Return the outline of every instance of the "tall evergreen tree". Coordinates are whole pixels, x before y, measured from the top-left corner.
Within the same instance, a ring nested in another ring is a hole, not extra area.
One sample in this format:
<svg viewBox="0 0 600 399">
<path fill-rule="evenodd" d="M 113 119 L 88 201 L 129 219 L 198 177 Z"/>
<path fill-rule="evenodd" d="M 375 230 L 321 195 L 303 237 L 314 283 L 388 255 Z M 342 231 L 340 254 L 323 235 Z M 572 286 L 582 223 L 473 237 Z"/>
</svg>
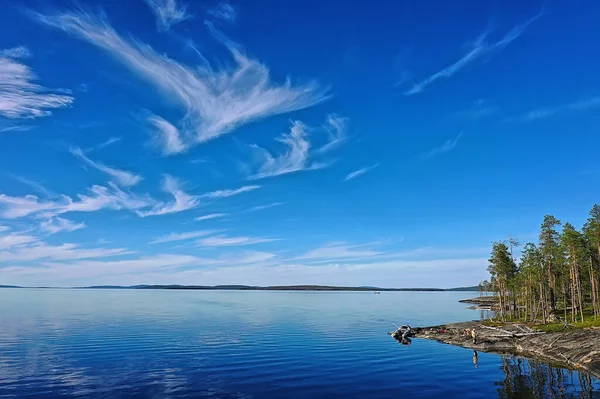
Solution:
<svg viewBox="0 0 600 399">
<path fill-rule="evenodd" d="M 549 288 L 549 298 L 552 311 L 556 311 L 556 295 L 557 277 L 559 264 L 558 260 L 559 248 L 559 234 L 556 229 L 556 225 L 560 227 L 561 223 L 558 219 L 551 215 L 545 215 L 541 228 L 539 239 L 539 245 L 542 257 L 542 265 L 547 276 Z"/>
</svg>

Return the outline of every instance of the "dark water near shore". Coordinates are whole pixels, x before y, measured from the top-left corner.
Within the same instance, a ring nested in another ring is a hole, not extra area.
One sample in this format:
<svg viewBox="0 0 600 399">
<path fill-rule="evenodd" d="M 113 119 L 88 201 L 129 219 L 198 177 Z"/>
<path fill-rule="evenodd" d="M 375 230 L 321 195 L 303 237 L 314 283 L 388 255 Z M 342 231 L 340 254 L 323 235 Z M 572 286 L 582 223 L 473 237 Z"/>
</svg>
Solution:
<svg viewBox="0 0 600 399">
<path fill-rule="evenodd" d="M 366 292 L 328 292 L 148 291 L 122 290 L 53 290 L 1 289 L 0 294 L 0 398 L 173 398 L 192 397 L 237 398 L 385 398 L 394 397 L 429 398 L 600 398 L 600 382 L 585 374 L 554 368 L 543 363 L 479 352 L 477 368 L 473 360 L 473 351 L 418 339 L 408 346 L 400 345 L 387 334 L 397 324 L 408 323 L 414 326 L 477 319 L 481 314 L 456 301 L 474 294 L 446 292 L 384 292 L 379 295 Z"/>
</svg>

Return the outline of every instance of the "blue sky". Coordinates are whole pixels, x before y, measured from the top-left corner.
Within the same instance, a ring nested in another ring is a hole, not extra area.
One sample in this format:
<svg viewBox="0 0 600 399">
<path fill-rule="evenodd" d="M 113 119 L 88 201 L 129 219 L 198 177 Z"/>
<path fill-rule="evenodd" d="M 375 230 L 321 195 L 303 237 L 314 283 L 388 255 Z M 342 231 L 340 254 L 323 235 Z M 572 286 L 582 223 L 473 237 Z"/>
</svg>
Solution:
<svg viewBox="0 0 600 399">
<path fill-rule="evenodd" d="M 486 266 L 491 241 L 514 236 L 523 242 L 535 240 L 543 215 L 549 213 L 580 226 L 599 195 L 600 56 L 594 50 L 600 38 L 600 4 L 587 0 L 575 6 L 564 1 L 395 2 L 287 1 L 234 2 L 159 0 L 87 2 L 33 1 L 5 4 L 0 19 L 0 284 L 67 286 L 106 284 L 318 284 L 402 287 L 448 287 L 473 284 L 487 277 Z"/>
</svg>

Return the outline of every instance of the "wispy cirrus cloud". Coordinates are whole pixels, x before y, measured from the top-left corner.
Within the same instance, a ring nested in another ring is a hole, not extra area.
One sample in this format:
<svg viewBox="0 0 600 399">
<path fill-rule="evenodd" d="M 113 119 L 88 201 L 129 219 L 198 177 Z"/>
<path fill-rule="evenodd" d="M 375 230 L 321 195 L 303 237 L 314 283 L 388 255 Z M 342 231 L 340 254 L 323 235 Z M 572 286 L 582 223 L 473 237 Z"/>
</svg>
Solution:
<svg viewBox="0 0 600 399">
<path fill-rule="evenodd" d="M 449 139 L 444 142 L 444 144 L 438 147 L 434 148 L 427 152 L 421 156 L 426 159 L 448 152 L 454 149 L 457 145 L 463 134 L 461 133 L 453 139 Z"/>
<path fill-rule="evenodd" d="M 199 230 L 195 231 L 180 233 L 172 233 L 158 237 L 154 238 L 150 243 L 151 244 L 166 243 L 186 240 L 193 239 L 205 236 L 210 235 L 216 232 L 215 230 Z"/>
<path fill-rule="evenodd" d="M 299 121 L 293 121 L 289 133 L 284 133 L 275 140 L 287 147 L 286 151 L 278 155 L 274 155 L 267 150 L 256 145 L 251 146 L 258 161 L 258 171 L 249 177 L 251 180 L 277 176 L 301 171 L 321 169 L 330 166 L 331 162 L 313 161 L 314 155 L 311 151 L 311 143 L 309 139 L 309 132 L 317 129 L 311 128 Z M 329 137 L 329 142 L 315 152 L 319 153 L 327 152 L 340 145 L 344 141 L 347 119 L 335 115 L 329 115 L 326 124 L 319 130 L 325 130 Z"/>
<path fill-rule="evenodd" d="M 222 235 L 215 236 L 209 237 L 196 241 L 197 244 L 204 247 L 214 247 L 237 246 L 244 246 L 270 242 L 281 240 L 279 239 L 266 238 L 254 237 L 242 236 L 234 237 L 230 237 Z"/>
<path fill-rule="evenodd" d="M 293 259 L 294 260 L 333 260 L 353 258 L 366 258 L 381 255 L 383 252 L 371 249 L 372 244 L 364 244 L 352 245 L 345 243 L 331 243 L 309 251 Z"/>
<path fill-rule="evenodd" d="M 96 185 L 91 187 L 86 194 L 78 194 L 76 201 L 67 195 L 61 195 L 58 199 L 52 200 L 42 200 L 36 196 L 32 195 L 28 195 L 21 197 L 14 197 L 3 194 L 0 194 L 0 218 L 15 219 L 33 215 L 42 217 L 49 218 L 62 214 L 73 212 L 92 212 L 105 209 L 116 210 L 136 210 L 148 207 L 156 202 L 147 196 L 140 196 L 129 193 L 122 190 L 113 183 L 109 183 L 108 187 Z"/>
<path fill-rule="evenodd" d="M 177 3 L 177 0 L 145 0 L 145 1 L 154 13 L 157 19 L 157 25 L 159 30 L 164 31 L 169 30 L 174 25 L 192 17 L 188 12 L 185 6 Z"/>
<path fill-rule="evenodd" d="M 324 130 L 326 131 L 329 141 L 324 145 L 316 151 L 322 153 L 328 152 L 342 145 L 346 141 L 347 127 L 349 119 L 335 114 L 331 114 L 327 116 L 326 125 L 325 123 Z"/>
<path fill-rule="evenodd" d="M 87 149 L 85 152 L 91 152 L 99 150 L 119 142 L 122 140 L 122 137 L 112 137 L 97 145 Z"/>
<path fill-rule="evenodd" d="M 513 118 L 509 118 L 508 122 L 527 122 L 540 120 L 552 117 L 557 115 L 575 112 L 583 112 L 595 109 L 600 109 L 600 96 L 585 99 L 550 107 L 534 109 L 518 117 Z"/>
<path fill-rule="evenodd" d="M 194 220 L 199 221 L 209 220 L 211 219 L 220 218 L 228 215 L 225 213 L 211 213 L 213 214 L 209 214 L 201 216 L 194 218 Z"/>
<path fill-rule="evenodd" d="M 380 164 L 374 164 L 374 165 L 357 170 L 350 173 L 344 178 L 344 181 L 349 181 L 370 171 L 377 167 Z"/>
<path fill-rule="evenodd" d="M 197 196 L 188 194 L 181 188 L 181 184 L 179 180 L 169 175 L 165 175 L 162 185 L 163 191 L 169 194 L 173 197 L 173 201 L 169 202 L 162 202 L 156 205 L 150 211 L 143 211 L 139 210 L 135 212 L 141 217 L 163 215 L 180 212 L 195 208 L 201 204 Z"/>
<path fill-rule="evenodd" d="M 241 194 L 246 192 L 253 191 L 262 187 L 258 185 L 249 185 L 247 186 L 243 186 L 237 189 L 231 189 L 219 190 L 211 192 L 201 195 L 201 197 L 205 198 L 216 199 L 221 198 L 225 198 Z"/>
<path fill-rule="evenodd" d="M 52 234 L 63 232 L 71 232 L 85 228 L 86 226 L 84 222 L 78 223 L 72 221 L 64 218 L 57 217 L 41 222 L 40 225 L 40 229 L 45 232 Z"/>
<path fill-rule="evenodd" d="M 480 120 L 492 116 L 498 112 L 498 107 L 489 104 L 489 102 L 482 99 L 478 99 L 478 100 L 474 102 L 466 109 L 457 112 L 453 115 L 459 118 L 468 120 L 473 121 Z"/>
<path fill-rule="evenodd" d="M 24 58 L 28 58 L 32 56 L 32 55 L 28 48 L 24 46 L 19 46 L 13 48 L 0 50 L 0 57 L 13 58 L 17 59 Z"/>
<path fill-rule="evenodd" d="M 33 189 L 37 192 L 41 194 L 46 197 L 55 197 L 59 195 L 47 189 L 44 185 L 39 182 L 29 179 L 25 177 L 11 174 L 7 174 L 11 177 L 17 181 Z"/>
<path fill-rule="evenodd" d="M 126 187 L 134 186 L 138 184 L 142 179 L 142 177 L 138 175 L 128 171 L 122 170 L 107 166 L 101 163 L 93 161 L 87 157 L 81 149 L 77 147 L 70 148 L 70 152 L 75 156 L 81 160 L 86 164 L 110 176 L 120 185 Z"/>
<path fill-rule="evenodd" d="M 435 73 L 415 84 L 411 88 L 405 92 L 405 95 L 414 95 L 422 92 L 429 86 L 439 80 L 449 78 L 458 72 L 471 64 L 477 60 L 497 50 L 501 51 L 508 45 L 520 37 L 533 22 L 542 17 L 544 10 L 544 6 L 538 13 L 523 23 L 514 27 L 510 30 L 501 38 L 494 42 L 487 42 L 488 36 L 492 33 L 488 30 L 481 34 L 476 40 L 469 52 L 468 52 L 459 59 L 450 65 Z"/>
<path fill-rule="evenodd" d="M 227 2 L 220 2 L 217 6 L 213 8 L 208 10 L 207 12 L 214 17 L 224 21 L 233 25 L 235 25 L 237 17 L 237 12 L 235 8 L 231 4 Z"/>
<path fill-rule="evenodd" d="M 0 133 L 7 132 L 19 132 L 31 130 L 33 126 L 26 125 L 22 125 L 6 124 L 8 125 L 0 126 Z"/>
<path fill-rule="evenodd" d="M 55 246 L 40 241 L 36 241 L 29 244 L 13 248 L 12 250 L 0 252 L 0 263 L 7 263 L 26 262 L 44 260 L 51 260 L 62 261 L 82 259 L 111 257 L 124 255 L 133 253 L 123 248 L 83 248 L 77 244 L 67 243 Z"/>
<path fill-rule="evenodd" d="M 12 233 L 10 234 L 4 234 L 0 235 L 0 250 L 7 250 L 14 247 L 21 247 L 27 244 L 33 243 L 39 240 L 36 237 L 29 235 L 21 233 Z"/>
<path fill-rule="evenodd" d="M 158 147 L 160 147 L 164 155 L 172 155 L 184 152 L 188 147 L 182 138 L 178 129 L 168 121 L 161 117 L 156 115 L 152 115 L 148 117 L 148 121 L 154 128 L 154 141 Z"/>
<path fill-rule="evenodd" d="M 273 203 L 262 205 L 255 206 L 248 209 L 244 212 L 254 212 L 270 208 L 275 207 L 276 207 L 286 204 L 283 202 L 273 202 Z"/>
<path fill-rule="evenodd" d="M 294 86 L 289 79 L 282 83 L 273 83 L 267 66 L 246 55 L 239 45 L 232 42 L 210 24 L 205 23 L 209 30 L 229 51 L 234 62 L 235 67 L 216 69 L 206 62 L 193 67 L 183 64 L 156 52 L 150 47 L 137 41 L 122 38 L 105 20 L 82 11 L 52 15 L 30 13 L 34 19 L 45 25 L 63 30 L 102 49 L 124 65 L 141 78 L 158 88 L 168 100 L 180 106 L 183 117 L 176 126 L 172 123 L 166 124 L 162 120 L 150 119 L 162 132 L 165 154 L 171 154 L 181 152 L 195 145 L 211 140 L 228 133 L 245 124 L 273 115 L 282 114 L 309 107 L 324 101 L 330 97 L 329 89 L 322 87 L 314 81 Z"/>
<path fill-rule="evenodd" d="M 68 107 L 74 100 L 73 96 L 66 94 L 69 90 L 52 90 L 35 83 L 37 77 L 28 66 L 22 63 L 19 59 L 30 56 L 29 51 L 23 47 L 12 48 L 0 51 L 0 116 L 11 119 L 28 118 L 32 119 L 51 115 L 51 110 Z"/>
</svg>

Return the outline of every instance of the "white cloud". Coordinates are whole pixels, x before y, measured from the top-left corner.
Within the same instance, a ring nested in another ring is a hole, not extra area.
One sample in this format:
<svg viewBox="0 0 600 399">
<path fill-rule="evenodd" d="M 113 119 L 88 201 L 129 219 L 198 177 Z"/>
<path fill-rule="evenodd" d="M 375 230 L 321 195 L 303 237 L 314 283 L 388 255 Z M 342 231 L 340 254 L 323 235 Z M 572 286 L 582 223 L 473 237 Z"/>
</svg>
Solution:
<svg viewBox="0 0 600 399">
<path fill-rule="evenodd" d="M 173 201 L 167 203 L 163 202 L 158 204 L 148 211 L 135 211 L 139 216 L 143 217 L 161 215 L 176 213 L 192 209 L 200 205 L 200 203 L 197 196 L 190 195 L 183 191 L 180 186 L 180 182 L 172 176 L 166 175 L 163 180 L 163 190 L 173 196 Z"/>
<path fill-rule="evenodd" d="M 179 130 L 169 122 L 159 116 L 153 115 L 148 118 L 148 120 L 156 129 L 154 136 L 154 139 L 157 145 L 162 148 L 163 155 L 171 155 L 180 153 L 186 151 L 186 146 L 180 136 Z"/>
<path fill-rule="evenodd" d="M 105 21 L 92 15 L 80 12 L 49 16 L 31 13 L 36 20 L 46 25 L 66 31 L 106 51 L 136 74 L 161 90 L 167 99 L 179 105 L 184 116 L 177 129 L 185 132 L 179 135 L 185 148 L 214 139 L 243 125 L 269 116 L 286 113 L 312 106 L 329 98 L 328 89 L 321 88 L 316 82 L 293 86 L 289 79 L 280 84 L 272 82 L 268 67 L 247 56 L 240 47 L 229 40 L 207 23 L 209 29 L 215 38 L 222 42 L 231 54 L 236 67 L 216 69 L 207 63 L 192 67 L 179 63 L 168 57 L 157 53 L 147 45 L 123 38 Z M 169 137 L 178 137 L 172 128 Z M 164 149 L 166 153 L 172 152 L 172 147 Z"/>
<path fill-rule="evenodd" d="M 43 211 L 47 211 L 53 209 L 55 209 L 59 206 L 53 202 L 45 202 L 39 201 L 38 197 L 33 195 L 27 195 L 23 197 L 12 197 L 4 194 L 0 194 L 0 206 L 2 209 L 0 212 L 0 217 L 9 219 L 13 219 L 23 217 Z"/>
<path fill-rule="evenodd" d="M 173 254 L 163 254 L 127 259 L 79 259 L 58 262 L 52 259 L 41 262 L 39 266 L 22 266 L 8 267 L 1 269 L 7 283 L 19 285 L 69 286 L 110 285 L 163 284 L 205 284 L 196 278 L 204 272 L 213 273 L 212 268 L 220 266 L 224 269 L 257 265 L 272 265 L 275 255 L 270 253 L 255 251 L 241 251 L 213 258 L 201 258 L 189 255 Z M 194 282 L 189 282 L 192 277 Z"/>
<path fill-rule="evenodd" d="M 257 179 L 276 176 L 289 173 L 310 169 L 316 169 L 318 165 L 310 165 L 308 161 L 310 145 L 306 128 L 301 122 L 297 121 L 292 124 L 290 133 L 284 134 L 276 140 L 288 147 L 288 151 L 278 156 L 274 156 L 267 150 L 255 145 L 252 147 L 256 152 L 259 159 L 261 159 L 259 168 L 257 173 L 250 178 Z"/>
<path fill-rule="evenodd" d="M 155 239 L 149 243 L 151 244 L 166 243 L 171 242 L 180 241 L 197 238 L 209 235 L 215 233 L 215 230 L 201 230 L 197 231 L 194 231 L 182 233 L 173 233 L 159 237 L 155 238 Z"/>
<path fill-rule="evenodd" d="M 235 8 L 230 4 L 226 2 L 220 2 L 215 8 L 208 10 L 208 13 L 214 17 L 218 18 L 233 25 L 235 25 L 237 17 L 237 13 Z"/>
<path fill-rule="evenodd" d="M 212 219 L 219 218 L 223 217 L 227 215 L 226 213 L 212 213 L 214 214 L 209 214 L 197 217 L 193 220 L 200 221 L 208 220 Z"/>
<path fill-rule="evenodd" d="M 243 236 L 237 237 L 229 237 L 222 235 L 217 236 L 209 237 L 196 241 L 200 246 L 209 247 L 237 246 L 243 246 L 269 242 L 278 241 L 279 239 L 260 238 Z"/>
<path fill-rule="evenodd" d="M 191 16 L 184 5 L 178 5 L 176 0 L 144 0 L 152 10 L 156 17 L 159 30 L 165 31 L 171 28 L 171 26 L 190 18 Z"/>
<path fill-rule="evenodd" d="M 552 107 L 540 108 L 532 110 L 520 117 L 510 119 L 510 121 L 534 121 L 548 118 L 560 114 L 572 112 L 581 112 L 600 108 L 600 96 L 599 96 L 564 104 L 559 105 Z"/>
<path fill-rule="evenodd" d="M 350 173 L 345 177 L 344 181 L 347 181 L 355 178 L 366 173 L 375 168 L 379 165 L 377 164 L 357 170 Z"/>
<path fill-rule="evenodd" d="M 491 105 L 486 100 L 480 99 L 470 104 L 469 108 L 456 112 L 454 116 L 464 119 L 474 121 L 483 119 L 497 113 L 498 111 L 498 107 Z"/>
<path fill-rule="evenodd" d="M 72 232 L 86 227 L 84 222 L 78 223 L 63 218 L 57 217 L 41 222 L 40 225 L 40 229 L 51 234 L 62 232 Z"/>
<path fill-rule="evenodd" d="M 329 142 L 317 150 L 319 152 L 324 153 L 332 150 L 342 145 L 346 140 L 346 134 L 348 119 L 334 114 L 330 114 L 327 118 L 325 129 L 328 135 Z"/>
<path fill-rule="evenodd" d="M 12 250 L 0 252 L 0 263 L 6 263 L 27 262 L 41 260 L 54 260 L 61 261 L 81 259 L 119 256 L 133 253 L 122 248 L 109 249 L 105 248 L 80 248 L 77 244 L 67 243 L 56 246 L 46 244 L 46 243 L 36 241 L 32 243 L 14 248 Z"/>
<path fill-rule="evenodd" d="M 0 232 L 4 232 L 9 230 L 12 229 L 8 226 L 0 225 Z"/>
<path fill-rule="evenodd" d="M 37 78 L 30 68 L 13 57 L 22 57 L 29 54 L 25 48 L 3 50 L 0 54 L 0 116 L 12 119 L 21 118 L 37 118 L 51 115 L 51 110 L 69 106 L 74 100 L 72 96 L 65 94 L 67 90 L 61 89 L 61 94 L 53 93 L 48 89 L 40 85 L 33 83 Z"/>
<path fill-rule="evenodd" d="M 22 125 L 6 125 L 0 127 L 0 133 L 7 132 L 19 132 L 31 130 L 34 126 Z"/>
<path fill-rule="evenodd" d="M 70 152 L 75 156 L 84 162 L 88 165 L 114 178 L 117 183 L 122 186 L 127 187 L 134 186 L 138 184 L 142 179 L 142 177 L 133 173 L 124 170 L 120 170 L 112 167 L 107 166 L 101 163 L 93 161 L 87 157 L 84 153 L 80 148 L 75 147 L 70 149 Z"/>
<path fill-rule="evenodd" d="M 258 167 L 257 173 L 251 174 L 250 179 L 259 179 L 302 171 L 322 169 L 331 166 L 332 162 L 314 161 L 315 156 L 331 151 L 340 145 L 345 141 L 345 132 L 348 119 L 330 113 L 324 125 L 318 128 L 311 128 L 299 121 L 293 121 L 289 133 L 285 133 L 275 139 L 286 147 L 286 151 L 278 155 L 274 155 L 266 149 L 255 145 L 251 145 Z M 315 151 L 311 151 L 311 144 L 309 137 L 309 131 L 323 131 L 327 134 L 329 142 Z"/>
<path fill-rule="evenodd" d="M 9 174 L 12 178 L 29 187 L 40 193 L 46 197 L 54 197 L 58 195 L 54 193 L 46 188 L 40 183 L 36 181 L 20 176 Z"/>
<path fill-rule="evenodd" d="M 37 215 L 48 218 L 58 215 L 70 212 L 92 212 L 104 209 L 119 210 L 136 210 L 148 207 L 156 202 L 148 197 L 142 197 L 129 193 L 125 192 L 110 182 L 108 187 L 95 185 L 88 190 L 88 194 L 77 194 L 77 200 L 73 200 L 71 197 L 63 195 L 57 200 L 40 200 L 37 196 L 29 195 L 22 197 L 11 197 L 0 193 L 0 217 L 11 219 L 19 218 L 31 215 Z"/>
<path fill-rule="evenodd" d="M 0 235 L 0 250 L 6 250 L 15 247 L 20 247 L 24 245 L 36 242 L 38 238 L 28 235 L 16 233 L 12 233 L 14 234 Z"/>
<path fill-rule="evenodd" d="M 362 258 L 380 255 L 384 252 L 375 251 L 367 248 L 362 249 L 369 244 L 355 245 L 350 245 L 343 243 L 334 243 L 312 250 L 311 250 L 300 256 L 295 258 L 295 260 L 314 260 L 321 259 L 332 260 L 348 258 Z"/>
<path fill-rule="evenodd" d="M 0 57 L 13 58 L 28 58 L 32 56 L 32 55 L 28 48 L 24 46 L 21 46 L 17 47 L 8 49 L 0 50 Z"/>
<path fill-rule="evenodd" d="M 458 136 L 453 139 L 446 140 L 442 146 L 434 148 L 424 154 L 423 155 L 424 158 L 430 158 L 450 151 L 454 149 L 458 143 L 458 142 L 462 136 L 462 132 Z"/>
<path fill-rule="evenodd" d="M 487 55 L 494 50 L 501 50 L 509 44 L 521 36 L 529 26 L 543 15 L 543 7 L 540 12 L 522 24 L 514 27 L 509 31 L 498 41 L 491 43 L 487 43 L 486 40 L 490 33 L 488 30 L 478 37 L 470 51 L 457 61 L 445 68 L 437 72 L 425 79 L 413 85 L 409 90 L 405 92 L 405 95 L 413 95 L 421 92 L 430 85 L 440 79 L 447 78 L 452 76 L 475 61 Z"/>
<path fill-rule="evenodd" d="M 245 211 L 247 212 L 253 212 L 279 206 L 286 204 L 283 202 L 274 202 L 274 203 L 256 206 L 250 208 Z"/>
<path fill-rule="evenodd" d="M 247 186 L 243 186 L 238 189 L 219 190 L 204 194 L 200 197 L 210 198 L 213 199 L 224 198 L 234 196 L 243 193 L 255 190 L 260 188 L 262 186 L 256 185 L 249 185 Z"/>
<path fill-rule="evenodd" d="M 116 143 L 120 142 L 122 139 L 122 137 L 111 137 L 105 141 L 91 148 L 87 149 L 86 153 L 87 152 L 90 152 L 99 150 Z"/>
</svg>

